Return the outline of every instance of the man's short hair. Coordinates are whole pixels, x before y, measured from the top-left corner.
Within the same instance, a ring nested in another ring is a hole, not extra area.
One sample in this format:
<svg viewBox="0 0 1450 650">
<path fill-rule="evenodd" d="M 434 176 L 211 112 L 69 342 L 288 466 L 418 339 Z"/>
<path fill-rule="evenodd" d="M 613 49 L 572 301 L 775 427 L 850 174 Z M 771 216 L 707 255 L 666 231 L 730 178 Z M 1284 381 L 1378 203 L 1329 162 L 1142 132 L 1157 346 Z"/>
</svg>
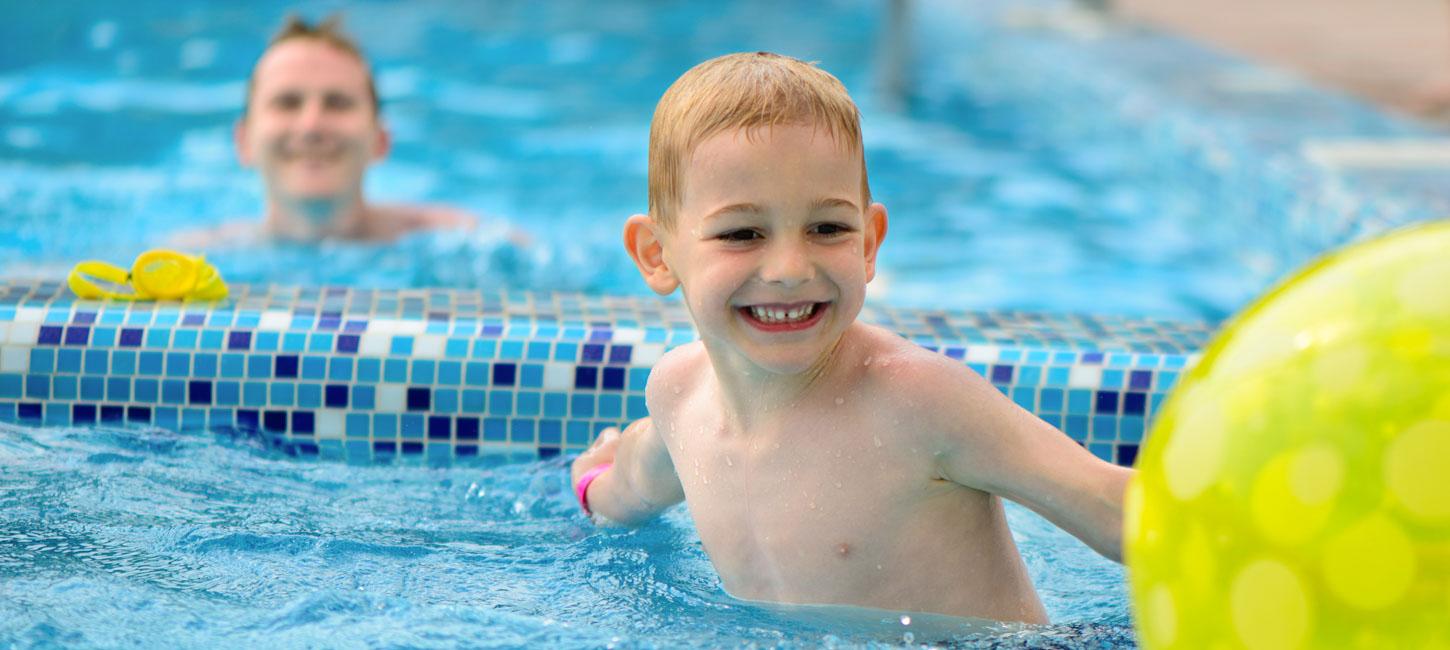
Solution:
<svg viewBox="0 0 1450 650">
<path fill-rule="evenodd" d="M 324 43 L 356 59 L 362 66 L 365 72 L 369 97 L 375 116 L 380 110 L 380 102 L 370 66 L 357 44 L 342 28 L 342 17 L 339 13 L 330 15 L 315 24 L 310 24 L 297 14 L 290 14 L 269 42 L 263 54 L 282 43 L 297 39 L 310 39 Z M 243 114 L 249 109 L 255 85 L 256 68 L 255 64 L 248 78 Z"/>
<path fill-rule="evenodd" d="M 778 125 L 806 125 L 826 130 L 841 147 L 864 155 L 858 109 L 839 80 L 813 64 L 797 59 L 767 52 L 729 54 L 700 63 L 683 74 L 665 91 L 656 108 L 651 125 L 648 166 L 648 195 L 650 216 L 664 227 L 672 229 L 683 192 L 683 170 L 698 145 L 716 134 L 737 129 L 749 130 Z M 862 208 L 871 203 L 863 155 L 862 160 Z"/>
</svg>

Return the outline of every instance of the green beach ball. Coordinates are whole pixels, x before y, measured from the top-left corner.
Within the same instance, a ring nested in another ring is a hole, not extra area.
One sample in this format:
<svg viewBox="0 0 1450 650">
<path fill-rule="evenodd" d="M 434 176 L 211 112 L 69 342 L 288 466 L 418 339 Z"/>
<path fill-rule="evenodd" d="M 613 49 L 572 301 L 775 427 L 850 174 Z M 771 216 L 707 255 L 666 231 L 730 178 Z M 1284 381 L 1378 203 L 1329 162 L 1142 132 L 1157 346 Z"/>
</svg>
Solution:
<svg viewBox="0 0 1450 650">
<path fill-rule="evenodd" d="M 1246 648 L 1254 650 L 1309 648 L 1450 648 L 1450 220 L 1405 229 L 1322 257 L 1230 321 L 1167 401 L 1143 450 L 1125 507 L 1125 552 L 1138 635 L 1145 648 Z"/>
</svg>

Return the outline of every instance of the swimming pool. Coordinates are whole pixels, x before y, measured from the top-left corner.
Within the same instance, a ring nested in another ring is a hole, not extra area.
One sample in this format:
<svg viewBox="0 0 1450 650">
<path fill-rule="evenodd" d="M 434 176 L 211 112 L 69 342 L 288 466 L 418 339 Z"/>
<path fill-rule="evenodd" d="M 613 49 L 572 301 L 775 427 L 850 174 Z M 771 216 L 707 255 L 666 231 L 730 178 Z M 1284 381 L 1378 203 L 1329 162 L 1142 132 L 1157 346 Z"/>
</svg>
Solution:
<svg viewBox="0 0 1450 650">
<path fill-rule="evenodd" d="M 1296 86 L 1251 105 L 1175 86 L 1169 60 L 1200 75 L 1251 75 L 1249 66 L 1151 34 L 1098 42 L 1029 25 L 1008 6 L 921 3 L 914 20 L 915 82 L 900 111 L 879 90 L 880 7 L 863 1 L 811 6 L 620 3 L 602 15 L 585 4 L 361 5 L 350 10 L 351 23 L 374 57 L 398 149 L 371 181 L 381 197 L 420 196 L 510 218 L 539 238 L 526 250 L 477 239 L 418 237 L 389 248 L 334 245 L 211 253 L 240 294 L 224 309 L 134 308 L 71 302 L 53 279 L 79 257 L 127 260 L 159 234 L 255 211 L 259 191 L 230 158 L 227 137 L 248 65 L 285 7 L 263 3 L 224 13 L 172 3 L 62 17 L 37 8 L 6 27 L 35 46 L 7 56 L 0 81 L 0 196 L 15 234 L 0 243 L 1 421 L 52 425 L 38 429 L 0 425 L 3 638 L 26 644 L 117 644 L 155 632 L 189 645 L 272 643 L 651 645 L 804 644 L 936 641 L 923 622 L 783 613 L 725 597 L 681 510 L 638 532 L 596 531 L 579 517 L 567 494 L 562 455 L 582 446 L 599 427 L 642 415 L 639 394 L 653 357 L 693 335 L 678 304 L 647 297 L 615 243 L 621 217 L 642 208 L 648 110 L 671 78 L 696 61 L 729 50 L 766 48 L 818 60 L 844 80 L 862 105 L 873 189 L 892 210 L 892 235 L 883 251 L 884 279 L 866 316 L 973 366 L 1023 404 L 1108 458 L 1129 464 L 1151 413 L 1216 322 L 1302 256 L 1367 230 L 1427 216 L 1440 205 L 1410 189 L 1385 197 L 1287 156 L 1284 144 L 1309 135 L 1415 136 L 1417 128 L 1316 90 Z M 1058 630 L 985 633 L 986 644 L 1131 644 L 1120 569 L 1016 508 L 1011 523 Z M 1333 219 L 1270 221 L 1318 209 Z M 297 461 L 278 450 L 346 462 Z"/>
</svg>

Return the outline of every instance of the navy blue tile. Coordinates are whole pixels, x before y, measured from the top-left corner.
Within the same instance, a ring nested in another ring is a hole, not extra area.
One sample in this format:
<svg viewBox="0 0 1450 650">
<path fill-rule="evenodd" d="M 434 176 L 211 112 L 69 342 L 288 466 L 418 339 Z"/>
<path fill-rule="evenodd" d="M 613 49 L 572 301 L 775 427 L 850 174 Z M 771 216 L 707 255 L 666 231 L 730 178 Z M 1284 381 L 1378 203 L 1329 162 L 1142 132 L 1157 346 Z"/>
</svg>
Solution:
<svg viewBox="0 0 1450 650">
<path fill-rule="evenodd" d="M 76 312 L 73 316 L 72 321 L 73 323 L 82 324 L 95 324 L 98 315 L 94 312 Z"/>
<path fill-rule="evenodd" d="M 396 443 L 384 441 L 374 441 L 372 446 L 374 454 L 389 455 L 397 454 L 397 448 Z"/>
<path fill-rule="evenodd" d="M 603 369 L 602 388 L 606 390 L 624 390 L 626 382 L 626 376 L 625 369 L 621 367 L 607 367 Z"/>
<path fill-rule="evenodd" d="M 429 416 L 427 422 L 427 435 L 429 439 L 439 439 L 446 440 L 450 438 L 451 434 L 451 421 L 449 417 L 445 416 Z"/>
<path fill-rule="evenodd" d="M 456 436 L 458 440 L 477 440 L 479 436 L 479 428 L 480 422 L 478 418 L 468 417 L 458 417 L 456 424 Z"/>
<path fill-rule="evenodd" d="M 72 326 L 65 329 L 64 345 L 88 345 L 90 329 L 85 326 Z"/>
<path fill-rule="evenodd" d="M 607 329 L 591 329 L 589 336 L 589 341 L 596 342 L 609 342 L 612 338 L 612 330 L 605 328 Z"/>
<path fill-rule="evenodd" d="M 485 337 L 496 338 L 502 335 L 504 329 L 502 325 L 496 324 L 485 324 L 481 330 L 481 336 Z"/>
<path fill-rule="evenodd" d="M 42 404 L 38 403 L 21 403 L 17 405 L 17 416 L 20 421 L 30 423 L 30 422 L 39 423 L 42 418 Z"/>
<path fill-rule="evenodd" d="M 262 413 L 263 419 L 263 428 L 268 431 L 273 432 L 285 432 L 287 428 L 287 413 L 284 411 L 266 411 Z"/>
<path fill-rule="evenodd" d="M 367 325 L 367 320 L 347 320 L 342 328 L 344 332 L 361 333 L 366 331 Z"/>
<path fill-rule="evenodd" d="M 1087 352 L 1082 354 L 1081 359 L 1081 363 L 1086 364 L 1101 364 L 1104 358 L 1104 354 L 1100 352 Z"/>
<path fill-rule="evenodd" d="M 598 378 L 598 368 L 590 366 L 581 366 L 576 367 L 576 369 L 574 385 L 576 389 L 596 389 Z"/>
<path fill-rule="evenodd" d="M 236 426 L 245 431 L 258 431 L 260 428 L 260 415 L 258 411 L 254 410 L 238 410 L 236 413 Z"/>
<path fill-rule="evenodd" d="M 459 445 L 455 447 L 455 456 L 460 457 L 474 457 L 478 455 L 478 447 L 474 445 Z"/>
<path fill-rule="evenodd" d="M 341 319 L 333 316 L 326 316 L 319 319 L 317 326 L 317 330 L 326 330 L 330 331 L 339 329 L 341 325 Z"/>
<path fill-rule="evenodd" d="M 292 432 L 295 434 L 301 434 L 310 435 L 315 433 L 315 416 L 313 412 L 309 411 L 296 411 L 292 413 Z"/>
<path fill-rule="evenodd" d="M 336 346 L 336 351 L 342 353 L 357 353 L 359 348 L 360 337 L 356 335 L 346 334 L 342 334 L 337 337 Z"/>
<path fill-rule="evenodd" d="M 995 365 L 991 367 L 990 376 L 991 382 L 1009 384 L 1012 382 L 1014 367 L 1010 365 Z"/>
<path fill-rule="evenodd" d="M 227 349 L 232 350 L 249 350 L 251 346 L 251 339 L 252 333 L 248 331 L 237 330 L 229 332 Z"/>
<path fill-rule="evenodd" d="M 1135 444 L 1121 444 L 1117 446 L 1117 464 L 1126 467 L 1131 467 L 1135 463 L 1139 450 L 1139 446 Z"/>
<path fill-rule="evenodd" d="M 509 363 L 498 363 L 493 366 L 493 384 L 496 386 L 515 386 L 517 369 L 515 364 Z"/>
<path fill-rule="evenodd" d="M 429 388 L 423 387 L 409 387 L 407 390 L 407 411 L 428 411 L 431 407 L 431 392 Z"/>
<path fill-rule="evenodd" d="M 540 446 L 538 450 L 538 457 L 541 459 L 545 459 L 555 457 L 559 455 L 560 449 L 556 447 L 544 446 Z"/>
<path fill-rule="evenodd" d="M 206 316 L 205 314 L 188 314 L 183 317 L 182 325 L 186 326 L 195 327 L 199 327 L 205 324 Z"/>
<path fill-rule="evenodd" d="M 626 345 L 616 345 L 611 347 L 609 355 L 609 363 L 614 364 L 630 364 L 632 353 L 632 346 Z"/>
<path fill-rule="evenodd" d="M 585 344 L 582 348 L 580 361 L 588 363 L 599 363 L 603 362 L 605 353 L 605 346 L 600 344 Z"/>
<path fill-rule="evenodd" d="M 421 455 L 424 450 L 424 443 L 420 442 L 413 442 L 405 441 L 401 443 L 401 450 L 404 455 Z"/>
<path fill-rule="evenodd" d="M 88 404 L 74 404 L 72 407 L 72 425 L 87 424 L 94 424 L 97 419 L 97 410 L 96 406 Z"/>
<path fill-rule="evenodd" d="M 1096 396 L 1095 413 L 1102 414 L 1116 414 L 1118 401 L 1118 393 L 1111 391 L 1097 391 Z"/>
<path fill-rule="evenodd" d="M 127 421 L 132 423 L 151 424 L 151 409 L 148 407 L 132 406 L 127 409 Z"/>
<path fill-rule="evenodd" d="M 1147 390 L 1151 388 L 1152 372 L 1147 370 L 1135 370 L 1130 372 L 1129 384 L 1129 388 L 1137 390 Z"/>
<path fill-rule="evenodd" d="M 42 326 L 39 332 L 38 345 L 58 345 L 62 342 L 63 328 L 58 326 Z"/>
<path fill-rule="evenodd" d="M 118 341 L 118 345 L 122 347 L 138 347 L 142 344 L 143 338 L 143 330 L 138 328 L 123 328 L 120 332 Z"/>
<path fill-rule="evenodd" d="M 309 442 L 296 443 L 295 448 L 299 455 L 310 456 L 317 456 L 320 450 L 317 444 Z"/>
<path fill-rule="evenodd" d="M 188 384 L 188 400 L 190 404 L 210 405 L 212 402 L 212 382 L 208 381 L 190 381 Z"/>
<path fill-rule="evenodd" d="M 102 423 L 118 423 L 124 420 L 124 407 L 118 406 L 102 405 L 100 409 L 100 419 Z"/>
<path fill-rule="evenodd" d="M 297 355 L 280 355 L 276 357 L 274 367 L 274 376 L 277 378 L 294 378 L 298 377 L 299 365 L 299 360 Z"/>
<path fill-rule="evenodd" d="M 1123 406 L 1123 411 L 1125 415 L 1141 415 L 1145 413 L 1146 398 L 1146 394 L 1139 392 L 1129 392 L 1124 395 Z"/>
<path fill-rule="evenodd" d="M 347 407 L 349 390 L 347 385 L 338 384 L 326 385 L 324 391 L 324 406 L 331 408 L 343 408 Z"/>
</svg>

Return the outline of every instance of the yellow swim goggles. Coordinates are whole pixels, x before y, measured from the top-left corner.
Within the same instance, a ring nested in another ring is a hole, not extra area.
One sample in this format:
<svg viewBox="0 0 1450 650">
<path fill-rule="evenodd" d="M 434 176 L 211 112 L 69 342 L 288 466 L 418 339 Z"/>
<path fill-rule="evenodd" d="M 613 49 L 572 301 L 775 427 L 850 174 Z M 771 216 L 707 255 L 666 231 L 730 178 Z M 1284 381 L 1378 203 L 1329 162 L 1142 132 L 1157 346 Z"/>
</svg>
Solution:
<svg viewBox="0 0 1450 650">
<path fill-rule="evenodd" d="M 67 280 L 70 288 L 79 298 L 94 299 L 106 298 L 121 300 L 219 300 L 228 297 L 228 288 L 215 267 L 208 263 L 199 255 L 194 256 L 167 250 L 156 249 L 141 253 L 129 271 L 113 264 L 92 260 L 80 262 L 72 269 Z"/>
</svg>

